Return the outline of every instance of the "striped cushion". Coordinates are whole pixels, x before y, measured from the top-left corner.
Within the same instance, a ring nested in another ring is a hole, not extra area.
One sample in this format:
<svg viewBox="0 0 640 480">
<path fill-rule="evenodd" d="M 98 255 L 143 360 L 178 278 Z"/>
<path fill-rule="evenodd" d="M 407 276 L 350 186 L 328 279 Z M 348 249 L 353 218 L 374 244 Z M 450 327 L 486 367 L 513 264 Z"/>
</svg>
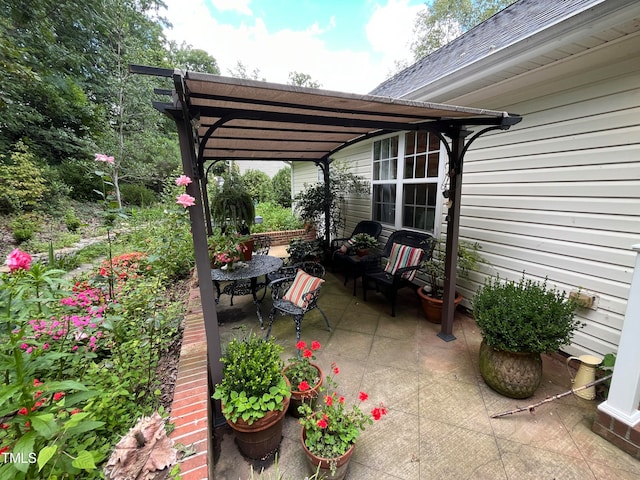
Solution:
<svg viewBox="0 0 640 480">
<path fill-rule="evenodd" d="M 424 251 L 420 248 L 416 248 L 401 244 L 393 243 L 388 263 L 385 267 L 384 271 L 392 275 L 399 269 L 401 268 L 418 265 L 422 258 Z M 414 278 L 418 270 L 416 269 L 403 273 L 402 277 L 410 281 Z"/>
<path fill-rule="evenodd" d="M 340 253 L 345 254 L 347 253 L 349 249 L 353 248 L 354 243 L 352 237 L 345 242 L 343 244 L 340 248 L 339 251 Z"/>
<path fill-rule="evenodd" d="M 309 300 L 308 293 L 318 288 L 324 281 L 323 279 L 312 276 L 308 274 L 301 269 L 298 269 L 296 276 L 292 284 L 283 297 L 283 299 L 291 302 L 301 308 L 306 308 Z"/>
</svg>

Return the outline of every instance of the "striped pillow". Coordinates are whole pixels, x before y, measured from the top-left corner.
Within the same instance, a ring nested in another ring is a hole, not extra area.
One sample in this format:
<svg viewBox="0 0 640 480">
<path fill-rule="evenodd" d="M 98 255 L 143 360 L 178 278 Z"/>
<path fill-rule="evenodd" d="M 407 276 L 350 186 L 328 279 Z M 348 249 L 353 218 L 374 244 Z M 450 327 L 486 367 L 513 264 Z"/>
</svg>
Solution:
<svg viewBox="0 0 640 480">
<path fill-rule="evenodd" d="M 348 253 L 349 249 L 352 249 L 354 244 L 352 237 L 345 242 L 343 244 L 340 248 L 339 251 L 340 253 L 344 254 Z"/>
<path fill-rule="evenodd" d="M 283 297 L 283 299 L 291 302 L 301 308 L 306 308 L 309 300 L 308 293 L 318 288 L 324 281 L 323 279 L 312 276 L 308 274 L 301 269 L 298 269 L 296 276 L 292 284 Z"/>
<path fill-rule="evenodd" d="M 418 265 L 422 258 L 424 251 L 420 248 L 416 248 L 406 245 L 393 243 L 388 262 L 385 267 L 384 271 L 392 275 L 399 269 L 401 268 Z M 416 269 L 403 273 L 402 277 L 410 281 L 414 278 L 418 270 Z"/>
</svg>

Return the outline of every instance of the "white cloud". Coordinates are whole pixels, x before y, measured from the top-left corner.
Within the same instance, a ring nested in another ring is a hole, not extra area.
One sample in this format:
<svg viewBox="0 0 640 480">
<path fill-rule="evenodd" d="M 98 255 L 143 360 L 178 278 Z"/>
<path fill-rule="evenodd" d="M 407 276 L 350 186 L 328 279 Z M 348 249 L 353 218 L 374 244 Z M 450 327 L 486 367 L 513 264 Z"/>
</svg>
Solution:
<svg viewBox="0 0 640 480">
<path fill-rule="evenodd" d="M 252 15 L 252 12 L 249 6 L 251 0 L 211 0 L 211 2 L 215 8 L 221 11 L 235 11 L 242 14 L 247 15 Z"/>
<path fill-rule="evenodd" d="M 240 60 L 250 71 L 258 69 L 262 77 L 271 82 L 287 83 L 289 71 L 305 72 L 321 84 L 322 88 L 349 92 L 366 93 L 384 80 L 393 65 L 393 61 L 408 52 L 406 44 L 411 33 L 415 12 L 421 7 L 408 7 L 408 0 L 388 0 L 387 4 L 376 9 L 367 26 L 367 37 L 374 51 L 356 51 L 346 47 L 339 50 L 330 50 L 320 36 L 325 30 L 333 28 L 335 19 L 325 26 L 314 24 L 306 28 L 298 30 L 291 28 L 271 31 L 262 18 L 254 16 L 249 17 L 238 26 L 220 23 L 210 15 L 203 0 L 167 0 L 167 17 L 174 27 L 166 33 L 169 38 L 179 43 L 183 41 L 206 51 L 216 59 L 223 75 L 228 75 Z M 216 5 L 223 3 L 231 4 L 232 0 L 216 0 Z M 248 10 L 248 1 L 238 3 Z"/>
</svg>

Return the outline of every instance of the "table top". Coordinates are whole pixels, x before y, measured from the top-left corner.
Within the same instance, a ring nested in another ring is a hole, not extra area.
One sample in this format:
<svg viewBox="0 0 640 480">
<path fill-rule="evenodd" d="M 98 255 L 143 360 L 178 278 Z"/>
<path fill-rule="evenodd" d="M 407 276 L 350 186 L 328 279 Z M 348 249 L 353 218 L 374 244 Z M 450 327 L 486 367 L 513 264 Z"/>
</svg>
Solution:
<svg viewBox="0 0 640 480">
<path fill-rule="evenodd" d="M 211 278 L 215 281 L 230 281 L 254 278 L 271 273 L 279 269 L 283 264 L 283 259 L 267 255 L 253 255 L 252 260 L 245 262 L 243 261 L 234 263 L 234 269 L 230 271 L 219 269 L 211 269 Z"/>
</svg>

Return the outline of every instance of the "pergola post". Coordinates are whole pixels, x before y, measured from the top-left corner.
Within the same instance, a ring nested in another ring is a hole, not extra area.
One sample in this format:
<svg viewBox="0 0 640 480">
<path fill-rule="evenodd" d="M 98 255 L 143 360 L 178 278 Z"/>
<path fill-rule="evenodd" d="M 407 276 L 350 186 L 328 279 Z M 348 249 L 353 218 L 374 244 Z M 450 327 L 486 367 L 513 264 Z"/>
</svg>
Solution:
<svg viewBox="0 0 640 480">
<path fill-rule="evenodd" d="M 603 411 L 631 428 L 640 423 L 640 411 L 638 407 L 640 400 L 640 368 L 640 350 L 637 345 L 638 338 L 640 338 L 640 243 L 632 246 L 636 253 L 635 267 L 631 282 L 627 307 L 616 358 L 615 366 L 607 400 L 598 406 L 598 410 Z"/>
<path fill-rule="evenodd" d="M 448 342 L 457 339 L 452 333 L 455 308 L 456 275 L 459 227 L 460 223 L 460 213 L 461 191 L 463 168 L 463 157 L 465 149 L 465 137 L 471 132 L 456 125 L 447 135 L 453 140 L 449 154 L 449 169 L 447 173 L 450 182 L 448 199 L 450 203 L 446 219 L 447 223 L 445 270 L 443 307 L 441 329 L 437 336 Z"/>
</svg>

